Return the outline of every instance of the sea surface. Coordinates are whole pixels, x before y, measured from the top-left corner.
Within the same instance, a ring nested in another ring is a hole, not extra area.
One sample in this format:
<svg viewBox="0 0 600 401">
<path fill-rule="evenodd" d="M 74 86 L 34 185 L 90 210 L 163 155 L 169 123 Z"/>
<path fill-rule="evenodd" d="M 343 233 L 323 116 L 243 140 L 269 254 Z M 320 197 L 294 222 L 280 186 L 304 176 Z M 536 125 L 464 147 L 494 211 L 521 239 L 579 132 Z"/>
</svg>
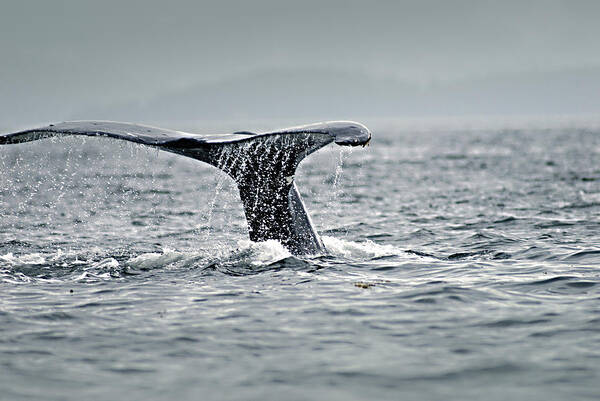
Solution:
<svg viewBox="0 0 600 401">
<path fill-rule="evenodd" d="M 60 138 L 0 147 L 0 400 L 469 400 L 591 400 L 600 398 L 600 131 L 594 128 L 460 128 L 418 130 L 383 124 L 374 128 L 370 147 L 349 150 L 331 145 L 304 160 L 297 175 L 299 190 L 329 252 L 323 255 L 295 258 L 277 242 L 253 243 L 247 239 L 247 228 L 235 186 L 225 174 L 195 160 L 107 138 Z"/>
</svg>

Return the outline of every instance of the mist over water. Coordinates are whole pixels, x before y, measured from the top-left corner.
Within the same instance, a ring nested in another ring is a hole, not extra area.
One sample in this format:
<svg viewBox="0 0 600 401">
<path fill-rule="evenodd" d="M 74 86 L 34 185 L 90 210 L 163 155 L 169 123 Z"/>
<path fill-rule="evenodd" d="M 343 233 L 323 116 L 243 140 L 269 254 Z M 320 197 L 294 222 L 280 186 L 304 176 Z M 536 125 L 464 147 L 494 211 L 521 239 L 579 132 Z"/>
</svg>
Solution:
<svg viewBox="0 0 600 401">
<path fill-rule="evenodd" d="M 223 172 L 194 160 L 104 138 L 59 138 L 0 148 L 0 386 L 3 399 L 116 399 L 126 394 L 129 399 L 399 399 L 594 399 L 598 394 L 600 327 L 599 290 L 600 170 L 597 165 L 600 148 L 597 126 L 572 128 L 440 129 L 418 131 L 385 123 L 375 131 L 370 147 L 347 151 L 331 145 L 303 161 L 295 178 L 308 210 L 329 252 L 325 255 L 294 257 L 277 242 L 253 243 L 247 240 L 247 229 L 236 188 Z"/>
<path fill-rule="evenodd" d="M 300 119 L 300 123 L 323 119 L 334 120 L 408 116 L 565 114 L 597 113 L 600 106 L 597 94 L 600 90 L 599 2 L 586 0 L 475 1 L 403 0 L 386 1 L 340 0 L 289 2 L 271 0 L 206 2 L 175 0 L 167 4 L 158 0 L 106 0 L 101 3 L 61 0 L 54 2 L 30 0 L 4 3 L 0 17 L 0 123 L 7 131 L 40 123 L 79 119 L 102 119 L 152 123 L 167 121 L 234 121 L 258 119 Z"/>
</svg>

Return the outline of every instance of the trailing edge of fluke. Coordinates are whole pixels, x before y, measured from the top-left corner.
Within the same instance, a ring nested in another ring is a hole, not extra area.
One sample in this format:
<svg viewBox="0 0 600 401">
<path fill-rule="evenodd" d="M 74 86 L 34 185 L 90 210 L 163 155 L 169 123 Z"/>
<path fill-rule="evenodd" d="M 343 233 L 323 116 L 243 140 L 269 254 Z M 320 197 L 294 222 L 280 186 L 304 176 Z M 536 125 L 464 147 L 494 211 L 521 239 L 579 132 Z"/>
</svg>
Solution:
<svg viewBox="0 0 600 401">
<path fill-rule="evenodd" d="M 226 172 L 237 184 L 247 220 L 250 240 L 258 242 L 273 239 L 280 242 L 295 255 L 324 253 L 325 249 L 307 213 L 294 181 L 295 170 L 303 158 L 332 142 L 344 146 L 366 146 L 372 137 L 370 131 L 360 123 L 348 121 L 325 122 L 288 128 L 270 132 L 239 132 L 221 135 L 201 135 L 135 124 L 104 121 L 70 121 L 22 131 L 0 135 L 0 144 L 17 144 L 56 136 L 77 135 L 107 137 L 135 142 L 196 159 L 217 167 Z"/>
</svg>

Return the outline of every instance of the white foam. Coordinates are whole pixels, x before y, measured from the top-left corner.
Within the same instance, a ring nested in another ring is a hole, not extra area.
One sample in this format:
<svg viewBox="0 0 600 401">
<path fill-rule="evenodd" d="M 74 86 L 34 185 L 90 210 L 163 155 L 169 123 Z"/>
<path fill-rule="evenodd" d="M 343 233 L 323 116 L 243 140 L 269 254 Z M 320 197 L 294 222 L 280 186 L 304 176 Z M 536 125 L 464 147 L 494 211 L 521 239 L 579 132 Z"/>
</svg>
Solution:
<svg viewBox="0 0 600 401">
<path fill-rule="evenodd" d="M 27 254 L 19 256 L 16 256 L 11 253 L 0 256 L 0 260 L 6 263 L 11 266 L 27 265 L 38 264 L 42 264 L 46 262 L 46 260 L 41 254 L 37 253 Z"/>
<path fill-rule="evenodd" d="M 90 249 L 85 253 L 86 257 L 81 259 L 82 253 L 69 251 L 65 252 L 60 249 L 50 254 L 33 253 L 21 255 L 16 255 L 9 253 L 0 256 L 0 268 L 7 268 L 4 273 L 10 272 L 10 277 L 2 278 L 28 282 L 31 278 L 11 270 L 20 266 L 48 264 L 66 266 L 79 266 L 73 270 L 81 271 L 74 280 L 83 280 L 91 278 L 110 279 L 112 275 L 123 269 L 132 268 L 136 270 L 144 270 L 178 268 L 186 266 L 202 266 L 216 261 L 220 264 L 229 265 L 241 265 L 266 266 L 293 256 L 289 250 L 276 240 L 270 240 L 262 242 L 253 242 L 249 240 L 239 240 L 235 249 L 227 246 L 195 251 L 182 251 L 166 248 L 160 252 L 144 253 L 131 258 L 123 263 L 107 254 L 103 257 L 100 249 L 93 249 L 100 258 L 90 258 Z M 361 260 L 385 256 L 394 256 L 403 254 L 402 250 L 391 245 L 380 245 L 368 240 L 363 242 L 355 242 L 328 236 L 323 236 L 323 241 L 328 253 L 338 257 Z"/>
<path fill-rule="evenodd" d="M 323 236 L 322 239 L 327 250 L 333 255 L 348 258 L 353 258 L 362 259 L 378 257 L 400 255 L 403 251 L 391 245 L 380 245 L 368 240 L 364 242 L 354 242 L 328 236 Z"/>
<path fill-rule="evenodd" d="M 110 270 L 119 268 L 119 263 L 116 259 L 112 258 L 107 258 L 100 261 L 93 263 L 84 269 L 87 270 Z"/>
<path fill-rule="evenodd" d="M 145 270 L 156 269 L 162 269 L 169 266 L 181 266 L 203 264 L 208 261 L 217 260 L 223 263 L 238 263 L 243 262 L 258 266 L 268 265 L 291 256 L 291 253 L 277 241 L 273 240 L 269 240 L 264 242 L 253 242 L 249 240 L 240 240 L 237 244 L 237 248 L 233 249 L 225 247 L 217 247 L 210 250 L 198 251 L 190 251 L 184 252 L 166 248 L 162 252 L 150 253 L 145 253 L 129 259 L 126 264 L 135 269 L 141 269 Z"/>
<path fill-rule="evenodd" d="M 178 262 L 198 258 L 201 254 L 194 252 L 181 252 L 167 248 L 164 248 L 161 253 L 144 253 L 128 260 L 127 264 L 132 267 L 138 269 L 150 269 L 161 268 Z"/>
<path fill-rule="evenodd" d="M 263 265 L 267 265 L 292 256 L 290 252 L 279 242 L 275 240 L 269 240 L 262 242 L 253 242 L 249 240 L 242 240 L 238 242 L 239 251 L 250 250 L 252 257 L 250 263 L 257 266 Z"/>
</svg>

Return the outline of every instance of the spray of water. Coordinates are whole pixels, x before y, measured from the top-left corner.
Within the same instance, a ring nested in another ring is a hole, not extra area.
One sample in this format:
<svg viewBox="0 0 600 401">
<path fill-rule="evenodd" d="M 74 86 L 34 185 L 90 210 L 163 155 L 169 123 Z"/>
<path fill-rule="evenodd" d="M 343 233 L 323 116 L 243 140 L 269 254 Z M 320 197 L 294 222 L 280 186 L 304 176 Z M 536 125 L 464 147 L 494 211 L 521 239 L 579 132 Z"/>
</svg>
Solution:
<svg viewBox="0 0 600 401">
<path fill-rule="evenodd" d="M 341 176 L 343 172 L 343 166 L 345 161 L 349 158 L 352 153 L 353 149 L 352 147 L 341 147 L 339 151 L 339 156 L 337 165 L 335 169 L 335 173 L 333 182 L 332 187 L 334 193 L 337 193 L 339 189 L 341 191 L 339 187 L 339 183 Z"/>
</svg>

